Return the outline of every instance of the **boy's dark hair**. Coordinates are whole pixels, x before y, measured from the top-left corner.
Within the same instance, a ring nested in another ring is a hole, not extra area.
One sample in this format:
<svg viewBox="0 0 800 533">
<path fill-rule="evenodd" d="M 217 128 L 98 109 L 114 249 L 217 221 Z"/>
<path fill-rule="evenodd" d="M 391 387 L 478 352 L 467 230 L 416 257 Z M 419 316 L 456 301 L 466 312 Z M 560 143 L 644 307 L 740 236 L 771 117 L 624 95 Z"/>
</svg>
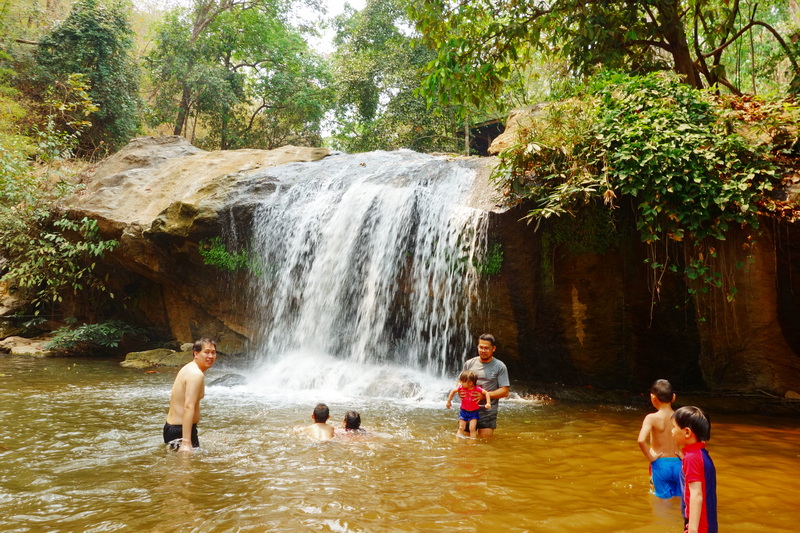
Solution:
<svg viewBox="0 0 800 533">
<path fill-rule="evenodd" d="M 203 347 L 206 345 L 212 345 L 216 350 L 216 342 L 210 338 L 205 337 L 200 339 L 196 340 L 193 346 L 193 351 L 198 353 L 203 351 Z"/>
<path fill-rule="evenodd" d="M 359 413 L 355 411 L 348 411 L 345 416 L 345 428 L 349 430 L 356 430 L 360 428 L 361 421 Z"/>
<path fill-rule="evenodd" d="M 313 417 L 316 423 L 324 423 L 328 420 L 329 416 L 329 409 L 327 405 L 323 403 L 318 403 L 314 409 L 313 413 Z"/>
<path fill-rule="evenodd" d="M 664 379 L 659 379 L 652 384 L 650 392 L 660 401 L 664 403 L 672 403 L 674 393 L 672 386 L 668 380 Z"/>
<path fill-rule="evenodd" d="M 709 418 L 703 410 L 698 407 L 692 406 L 685 406 L 676 410 L 672 417 L 681 429 L 689 428 L 695 435 L 699 442 L 707 442 L 710 438 L 711 425 Z"/>
</svg>

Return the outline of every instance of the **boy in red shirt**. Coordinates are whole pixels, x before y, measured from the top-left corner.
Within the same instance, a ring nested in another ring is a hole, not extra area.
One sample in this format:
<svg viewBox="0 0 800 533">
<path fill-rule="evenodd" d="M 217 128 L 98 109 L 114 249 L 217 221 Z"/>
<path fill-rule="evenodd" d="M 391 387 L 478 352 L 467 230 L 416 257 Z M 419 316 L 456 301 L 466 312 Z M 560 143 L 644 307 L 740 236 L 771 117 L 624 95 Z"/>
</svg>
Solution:
<svg viewBox="0 0 800 533">
<path fill-rule="evenodd" d="M 461 407 L 459 415 L 459 427 L 457 433 L 458 436 L 464 437 L 466 428 L 468 423 L 471 438 L 477 438 L 477 425 L 479 418 L 479 399 L 481 395 L 486 398 L 485 409 L 491 409 L 491 400 L 488 392 L 477 385 L 477 375 L 472 371 L 465 370 L 460 374 L 458 386 L 450 391 L 447 399 L 446 408 L 450 410 L 453 397 L 458 393 L 461 398 Z M 460 394 L 461 390 L 467 394 Z"/>
<path fill-rule="evenodd" d="M 682 466 L 682 473 L 684 480 L 684 507 L 685 533 L 718 533 L 716 487 L 716 472 L 714 464 L 705 448 L 705 444 L 710 438 L 710 421 L 707 416 L 699 407 L 685 406 L 676 410 L 672 418 L 672 435 L 677 445 L 682 448 L 683 457 Z"/>
</svg>

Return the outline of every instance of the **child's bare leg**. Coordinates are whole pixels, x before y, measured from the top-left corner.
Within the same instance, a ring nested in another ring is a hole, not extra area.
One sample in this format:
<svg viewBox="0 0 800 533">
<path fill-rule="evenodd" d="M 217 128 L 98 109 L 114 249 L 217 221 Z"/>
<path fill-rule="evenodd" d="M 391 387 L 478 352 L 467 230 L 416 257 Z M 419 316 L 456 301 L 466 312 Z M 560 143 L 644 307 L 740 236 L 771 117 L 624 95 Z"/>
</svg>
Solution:
<svg viewBox="0 0 800 533">
<path fill-rule="evenodd" d="M 465 437 L 466 421 L 462 420 L 459 419 L 459 425 L 457 433 L 457 435 L 461 437 Z"/>
<path fill-rule="evenodd" d="M 477 421 L 478 420 L 474 419 L 469 421 L 469 427 L 470 437 L 473 438 L 477 438 L 478 434 L 477 433 Z"/>
</svg>

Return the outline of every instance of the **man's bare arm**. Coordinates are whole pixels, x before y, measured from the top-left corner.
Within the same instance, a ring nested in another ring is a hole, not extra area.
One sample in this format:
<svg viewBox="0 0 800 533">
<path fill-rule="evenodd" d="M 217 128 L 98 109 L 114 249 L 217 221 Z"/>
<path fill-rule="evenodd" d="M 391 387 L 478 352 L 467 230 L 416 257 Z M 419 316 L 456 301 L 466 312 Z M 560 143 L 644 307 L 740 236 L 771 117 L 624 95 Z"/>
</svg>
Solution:
<svg viewBox="0 0 800 533">
<path fill-rule="evenodd" d="M 192 427 L 199 415 L 198 410 L 203 384 L 203 373 L 196 374 L 192 373 L 186 377 L 186 387 L 184 396 L 184 400 L 182 422 L 182 442 L 180 448 L 181 451 L 192 451 L 192 442 L 191 437 L 192 431 Z"/>
<path fill-rule="evenodd" d="M 506 398 L 509 394 L 509 386 L 504 386 L 489 392 L 490 398 L 495 399 Z"/>
</svg>

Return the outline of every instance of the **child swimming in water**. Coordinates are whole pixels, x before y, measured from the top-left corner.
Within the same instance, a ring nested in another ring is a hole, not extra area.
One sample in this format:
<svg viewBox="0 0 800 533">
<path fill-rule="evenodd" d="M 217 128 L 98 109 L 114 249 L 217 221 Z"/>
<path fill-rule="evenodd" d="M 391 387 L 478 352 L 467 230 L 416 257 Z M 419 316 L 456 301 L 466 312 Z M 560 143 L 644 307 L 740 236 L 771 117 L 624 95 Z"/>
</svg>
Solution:
<svg viewBox="0 0 800 533">
<path fill-rule="evenodd" d="M 458 386 L 450 391 L 447 399 L 446 408 L 450 410 L 453 398 L 457 393 L 461 398 L 461 407 L 458 418 L 459 424 L 457 435 L 462 437 L 466 436 L 465 431 L 469 426 L 469 433 L 471 438 L 477 438 L 477 423 L 479 419 L 480 397 L 484 396 L 486 401 L 485 408 L 490 410 L 491 406 L 491 400 L 488 392 L 477 385 L 477 377 L 475 373 L 471 371 L 463 371 L 459 377 Z"/>
</svg>

